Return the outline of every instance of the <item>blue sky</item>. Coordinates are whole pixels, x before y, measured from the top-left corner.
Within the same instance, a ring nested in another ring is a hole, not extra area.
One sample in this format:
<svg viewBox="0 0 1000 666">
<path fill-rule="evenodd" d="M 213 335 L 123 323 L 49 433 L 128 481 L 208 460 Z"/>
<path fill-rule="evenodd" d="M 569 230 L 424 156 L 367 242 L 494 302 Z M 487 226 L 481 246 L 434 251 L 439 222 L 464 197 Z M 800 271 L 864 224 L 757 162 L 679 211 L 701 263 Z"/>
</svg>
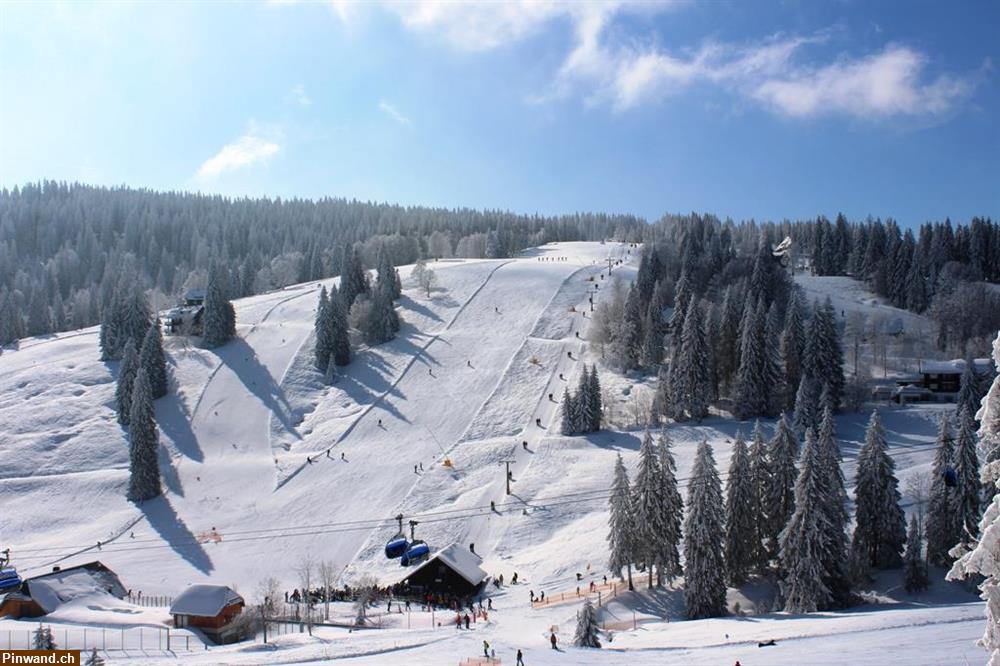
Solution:
<svg viewBox="0 0 1000 666">
<path fill-rule="evenodd" d="M 635 213 L 653 219 L 665 212 L 707 211 L 737 219 L 795 219 L 845 212 L 851 219 L 889 215 L 908 225 L 946 217 L 966 222 L 973 214 L 1000 217 L 1000 39 L 1000 2 L 727 1 L 723 2 L 623 3 L 347 3 L 337 2 L 0 4 L 0 187 L 44 178 L 251 196 L 333 196 L 404 203 L 554 213 L 588 210 Z"/>
</svg>

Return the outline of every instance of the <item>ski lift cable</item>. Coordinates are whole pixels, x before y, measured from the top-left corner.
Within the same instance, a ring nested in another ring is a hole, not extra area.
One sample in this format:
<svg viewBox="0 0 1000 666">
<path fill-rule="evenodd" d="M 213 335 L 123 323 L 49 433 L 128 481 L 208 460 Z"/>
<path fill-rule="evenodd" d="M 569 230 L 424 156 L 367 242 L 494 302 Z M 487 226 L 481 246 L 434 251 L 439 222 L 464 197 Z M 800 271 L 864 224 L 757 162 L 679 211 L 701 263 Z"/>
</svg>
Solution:
<svg viewBox="0 0 1000 666">
<path fill-rule="evenodd" d="M 315 534 L 360 531 L 370 531 L 393 526 L 398 521 L 395 516 L 391 518 L 333 522 L 251 530 L 226 531 L 216 534 L 225 534 L 225 542 L 238 542 L 277 538 L 287 538 Z M 497 508 L 513 508 L 528 504 L 521 499 L 488 506 L 469 507 L 414 514 L 413 518 L 428 524 L 490 515 Z M 191 534 L 182 534 L 177 536 L 160 539 L 131 539 L 127 541 L 119 540 L 102 544 L 102 549 L 111 552 L 125 552 L 150 547 L 159 547 L 185 543 L 200 544 L 208 539 Z M 558 494 L 537 500 L 528 505 L 538 509 L 544 509 L 575 503 L 609 499 L 614 493 L 611 489 L 596 489 L 592 490 Z M 16 549 L 19 560 L 54 558 L 59 552 L 93 548 L 93 544 Z M 678 490 L 687 489 L 691 484 L 694 477 L 679 477 Z M 720 482 L 729 476 L 728 472 L 719 473 Z"/>
</svg>

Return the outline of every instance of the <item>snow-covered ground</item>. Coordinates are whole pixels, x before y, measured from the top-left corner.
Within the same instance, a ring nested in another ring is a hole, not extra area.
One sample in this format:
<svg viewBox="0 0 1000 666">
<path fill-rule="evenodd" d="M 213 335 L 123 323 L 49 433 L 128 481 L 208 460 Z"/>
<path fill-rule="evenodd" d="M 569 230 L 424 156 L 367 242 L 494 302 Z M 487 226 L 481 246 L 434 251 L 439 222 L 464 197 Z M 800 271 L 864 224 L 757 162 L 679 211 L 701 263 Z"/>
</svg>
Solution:
<svg viewBox="0 0 1000 666">
<path fill-rule="evenodd" d="M 481 653 L 484 638 L 508 664 L 521 646 L 528 664 L 655 663 L 731 664 L 950 664 L 983 659 L 973 640 L 982 632 L 982 605 L 970 591 L 943 582 L 924 595 L 908 596 L 890 576 L 874 591 L 880 605 L 815 615 L 754 614 L 769 592 L 761 582 L 730 592 L 748 616 L 685 622 L 679 591 L 621 595 L 602 612 L 615 637 L 602 651 L 548 649 L 550 628 L 569 646 L 577 602 L 530 609 L 528 591 L 575 595 L 577 571 L 589 582 L 604 576 L 607 489 L 618 452 L 633 470 L 641 432 L 608 431 L 585 437 L 558 436 L 558 402 L 566 385 L 574 388 L 582 362 L 596 360 L 586 346 L 588 295 L 603 296 L 608 256 L 625 259 L 622 275 L 633 276 L 638 252 L 622 244 L 564 243 L 544 246 L 513 259 L 436 262 L 439 286 L 428 298 L 403 273 L 402 329 L 396 341 L 359 353 L 333 386 L 325 386 L 311 365 L 312 326 L 319 282 L 236 301 L 239 338 L 218 350 L 199 350 L 170 338 L 172 393 L 158 402 L 165 495 L 138 508 L 124 501 L 128 448 L 111 408 L 117 365 L 99 362 L 96 329 L 27 341 L 0 356 L 0 539 L 25 575 L 98 558 L 119 574 L 126 586 L 150 594 L 175 595 L 192 582 L 230 583 L 249 597 L 263 577 L 274 576 L 288 589 L 298 586 L 294 568 L 305 557 L 332 561 L 341 572 L 338 586 L 372 573 L 385 585 L 402 578 L 403 569 L 380 554 L 398 513 L 421 520 L 417 533 L 434 547 L 474 542 L 489 574 L 519 575 L 521 585 L 492 591 L 497 611 L 470 631 L 455 631 L 446 615 L 437 629 L 424 612 L 390 619 L 384 629 L 353 633 L 324 626 L 313 636 L 286 634 L 269 643 L 176 653 L 192 663 L 280 663 L 350 658 L 351 663 L 385 664 L 389 653 L 412 664 L 454 663 Z M 883 417 L 901 481 L 929 469 L 940 406 L 887 408 Z M 683 494 L 698 441 L 709 439 L 724 479 L 732 440 L 738 428 L 747 435 L 754 424 L 714 418 L 697 425 L 671 425 Z M 165 610 L 75 605 L 50 617 L 60 630 L 85 626 L 164 627 Z M 889 309 L 853 285 L 833 285 L 830 278 L 798 277 L 810 297 L 832 294 L 837 308 Z M 849 482 L 868 414 L 839 416 L 838 429 Z M 130 651 L 108 654 L 137 664 L 172 658 L 161 650 L 137 654 L 129 638 Z M 608 375 L 605 385 L 627 410 L 629 380 Z M 25 631 L 35 624 L 1 620 L 0 648 L 9 631 Z M 503 459 L 514 458 L 512 496 L 505 495 Z M 779 641 L 776 647 L 756 648 L 767 637 Z M 627 631 L 634 610 L 638 629 Z"/>
</svg>

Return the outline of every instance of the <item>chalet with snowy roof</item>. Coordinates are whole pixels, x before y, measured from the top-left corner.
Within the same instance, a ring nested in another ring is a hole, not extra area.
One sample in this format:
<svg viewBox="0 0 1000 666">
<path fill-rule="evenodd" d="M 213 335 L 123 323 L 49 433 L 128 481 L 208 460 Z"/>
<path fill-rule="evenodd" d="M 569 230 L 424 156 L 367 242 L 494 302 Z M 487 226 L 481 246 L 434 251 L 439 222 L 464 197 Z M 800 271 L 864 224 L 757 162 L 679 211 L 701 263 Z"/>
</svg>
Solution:
<svg viewBox="0 0 1000 666">
<path fill-rule="evenodd" d="M 170 608 L 170 613 L 173 617 L 175 627 L 180 628 L 184 627 L 197 628 L 208 638 L 219 645 L 240 640 L 235 622 L 245 606 L 245 601 L 237 592 L 228 586 L 203 584 L 189 586 L 176 598 Z"/>
<path fill-rule="evenodd" d="M 475 595 L 482 587 L 488 575 L 480 568 L 481 558 L 467 548 L 454 543 L 433 554 L 424 562 L 409 572 L 401 582 L 403 586 L 421 594 L 439 594 L 450 596 L 466 597 Z"/>
<path fill-rule="evenodd" d="M 7 616 L 15 618 L 26 617 L 38 617 L 52 612 L 65 603 L 84 597 L 109 595 L 117 599 L 123 599 L 128 592 L 115 573 L 99 561 L 66 568 L 54 567 L 52 572 L 24 580 L 19 587 L 0 594 L 0 616 Z"/>
<path fill-rule="evenodd" d="M 958 394 L 961 384 L 961 376 L 965 370 L 966 361 L 959 359 L 945 361 L 920 361 L 918 372 L 920 376 L 919 385 L 937 394 Z M 990 359 L 983 358 L 973 360 L 975 373 L 980 376 L 993 371 Z"/>
<path fill-rule="evenodd" d="M 186 292 L 178 306 L 164 312 L 160 316 L 165 333 L 169 335 L 186 334 L 201 335 L 201 324 L 204 311 L 205 289 L 191 289 Z"/>
</svg>

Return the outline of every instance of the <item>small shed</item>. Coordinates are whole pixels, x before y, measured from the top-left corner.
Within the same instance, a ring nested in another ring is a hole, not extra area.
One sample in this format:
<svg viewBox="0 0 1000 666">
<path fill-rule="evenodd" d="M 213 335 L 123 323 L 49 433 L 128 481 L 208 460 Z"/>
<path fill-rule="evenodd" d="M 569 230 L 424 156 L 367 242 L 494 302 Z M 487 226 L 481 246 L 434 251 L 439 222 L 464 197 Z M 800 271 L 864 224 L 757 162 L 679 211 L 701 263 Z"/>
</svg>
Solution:
<svg viewBox="0 0 1000 666">
<path fill-rule="evenodd" d="M 245 601 L 234 589 L 223 585 L 197 584 L 189 587 L 176 598 L 170 608 L 170 613 L 173 617 L 175 628 L 190 627 L 199 629 L 210 639 L 219 644 L 231 643 L 240 640 L 233 622 L 240 614 L 245 606 Z"/>
<path fill-rule="evenodd" d="M 480 567 L 481 558 L 467 548 L 454 543 L 431 555 L 425 562 L 408 573 L 402 584 L 425 594 L 441 594 L 449 596 L 467 597 L 475 595 L 481 588 L 487 575 Z"/>
<path fill-rule="evenodd" d="M 183 295 L 183 305 L 190 307 L 203 306 L 206 296 L 206 292 L 204 289 L 194 288 L 195 289 L 190 289 Z"/>
</svg>

